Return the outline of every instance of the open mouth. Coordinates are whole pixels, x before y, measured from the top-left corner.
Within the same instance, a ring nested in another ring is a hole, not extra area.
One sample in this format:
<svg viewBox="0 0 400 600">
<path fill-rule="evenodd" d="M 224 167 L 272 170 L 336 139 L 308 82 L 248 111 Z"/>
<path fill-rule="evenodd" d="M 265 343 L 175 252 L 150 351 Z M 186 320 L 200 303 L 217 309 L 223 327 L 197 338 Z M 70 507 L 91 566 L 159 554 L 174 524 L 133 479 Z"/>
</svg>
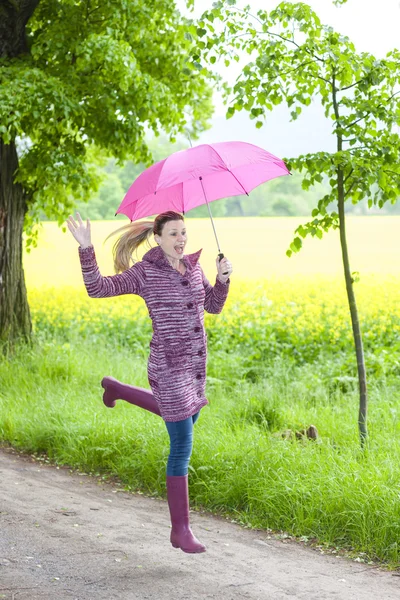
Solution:
<svg viewBox="0 0 400 600">
<path fill-rule="evenodd" d="M 182 245 L 176 245 L 178 246 L 174 246 L 174 249 L 177 254 L 182 255 L 184 251 L 184 246 Z"/>
</svg>

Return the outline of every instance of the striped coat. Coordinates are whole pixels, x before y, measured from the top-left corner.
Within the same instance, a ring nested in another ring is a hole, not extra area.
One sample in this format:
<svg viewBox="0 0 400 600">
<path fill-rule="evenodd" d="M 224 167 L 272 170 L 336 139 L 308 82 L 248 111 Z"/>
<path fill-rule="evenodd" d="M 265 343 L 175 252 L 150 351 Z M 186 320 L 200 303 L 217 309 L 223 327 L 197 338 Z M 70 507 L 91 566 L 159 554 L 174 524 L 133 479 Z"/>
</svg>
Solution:
<svg viewBox="0 0 400 600">
<path fill-rule="evenodd" d="M 207 344 L 204 322 L 204 311 L 215 314 L 220 313 L 226 300 L 229 288 L 229 280 L 225 285 L 217 279 L 215 285 L 211 286 L 204 274 L 198 261 L 202 250 L 183 257 L 187 272 L 183 276 L 170 265 L 160 247 L 153 248 L 144 255 L 143 259 L 121 274 L 105 277 L 100 274 L 97 264 L 93 246 L 84 249 L 79 246 L 79 251 L 84 281 L 89 297 L 100 298 L 129 294 L 137 294 L 143 298 L 147 306 L 152 321 L 153 329 L 148 366 L 148 379 L 154 396 L 159 406 L 161 415 L 165 421 L 179 421 L 194 415 L 208 402 L 205 396 Z"/>
</svg>

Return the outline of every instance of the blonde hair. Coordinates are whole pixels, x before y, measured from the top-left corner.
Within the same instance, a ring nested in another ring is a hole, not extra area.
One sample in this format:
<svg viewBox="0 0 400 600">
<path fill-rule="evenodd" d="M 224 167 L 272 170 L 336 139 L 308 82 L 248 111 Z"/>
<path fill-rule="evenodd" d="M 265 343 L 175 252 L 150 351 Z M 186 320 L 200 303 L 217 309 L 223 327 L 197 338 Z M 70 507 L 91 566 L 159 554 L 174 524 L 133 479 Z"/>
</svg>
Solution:
<svg viewBox="0 0 400 600">
<path fill-rule="evenodd" d="M 132 222 L 110 234 L 105 241 L 111 237 L 121 232 L 125 232 L 121 236 L 115 243 L 113 247 L 114 268 L 116 273 L 122 272 L 130 268 L 130 263 L 134 263 L 137 261 L 132 257 L 140 245 L 146 242 L 149 248 L 151 247 L 150 240 L 152 234 L 161 235 L 165 223 L 174 220 L 185 220 L 182 214 L 172 211 L 168 211 L 157 216 L 154 221 L 146 221 Z"/>
</svg>

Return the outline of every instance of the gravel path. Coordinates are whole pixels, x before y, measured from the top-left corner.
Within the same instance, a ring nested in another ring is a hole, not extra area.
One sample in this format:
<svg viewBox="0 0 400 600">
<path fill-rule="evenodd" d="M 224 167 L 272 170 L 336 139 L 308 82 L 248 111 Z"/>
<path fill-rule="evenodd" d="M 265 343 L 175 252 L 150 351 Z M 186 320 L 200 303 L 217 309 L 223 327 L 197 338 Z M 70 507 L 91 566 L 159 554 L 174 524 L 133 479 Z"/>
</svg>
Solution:
<svg viewBox="0 0 400 600">
<path fill-rule="evenodd" d="M 207 553 L 200 555 L 187 555 L 169 545 L 169 520 L 166 502 L 124 492 L 114 485 L 86 476 L 72 473 L 68 468 L 56 468 L 19 455 L 10 449 L 0 449 L 0 597 L 9 600 L 184 600 L 202 599 L 237 600 L 282 600 L 290 598 L 313 600 L 337 599 L 350 600 L 400 600 L 400 576 L 345 559 L 324 555 L 296 543 L 272 539 L 264 532 L 245 529 L 215 517 L 193 513 L 192 522 L 194 531 L 207 546 Z"/>
</svg>

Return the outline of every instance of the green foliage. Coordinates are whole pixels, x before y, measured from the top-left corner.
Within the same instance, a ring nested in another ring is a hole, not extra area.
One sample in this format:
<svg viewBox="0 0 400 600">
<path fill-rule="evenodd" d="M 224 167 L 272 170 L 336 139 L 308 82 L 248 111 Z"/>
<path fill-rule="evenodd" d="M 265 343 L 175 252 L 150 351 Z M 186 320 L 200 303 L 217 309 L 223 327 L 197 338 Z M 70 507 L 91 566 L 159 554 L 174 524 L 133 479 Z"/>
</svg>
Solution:
<svg viewBox="0 0 400 600">
<path fill-rule="evenodd" d="M 240 11 L 233 0 L 228 2 L 217 1 L 212 9 L 204 14 L 198 25 L 206 31 L 202 36 L 205 46 L 201 51 L 196 51 L 201 60 L 212 63 L 212 57 L 240 61 L 243 52 L 254 55 L 253 59 L 245 65 L 233 87 L 223 84 L 225 99 L 228 104 L 227 119 L 237 111 L 246 110 L 259 128 L 269 111 L 284 101 L 290 109 L 294 121 L 315 98 L 322 102 L 326 117 L 332 121 L 332 133 L 337 139 L 337 152 L 320 152 L 287 159 L 288 168 L 294 172 L 304 173 L 302 187 L 306 190 L 326 179 L 329 183 L 329 192 L 320 199 L 312 214 L 313 220 L 301 231 L 301 237 L 309 234 L 321 237 L 329 228 L 338 226 L 338 211 L 333 205 L 341 197 L 354 205 L 364 199 L 370 207 L 382 207 L 387 203 L 395 203 L 400 194 L 400 139 L 397 129 L 400 125 L 400 92 L 397 87 L 400 76 L 400 51 L 390 51 L 385 58 L 379 59 L 366 52 L 358 53 L 349 38 L 322 24 L 314 11 L 304 3 L 281 2 L 273 11 L 260 10 L 253 17 L 250 7 Z M 300 238 L 296 238 L 287 254 L 298 251 L 301 247 Z"/>
<path fill-rule="evenodd" d="M 151 158 L 145 137 L 146 130 L 152 130 L 157 136 L 162 129 L 173 138 L 178 133 L 188 129 L 194 137 L 205 128 L 211 113 L 211 89 L 208 84 L 209 75 L 206 69 L 194 70 L 186 58 L 196 42 L 185 35 L 190 23 L 180 15 L 174 3 L 167 0 L 151 0 L 143 4 L 128 0 L 97 2 L 86 0 L 80 2 L 41 0 L 27 26 L 28 51 L 10 59 L 2 58 L 0 62 L 0 135 L 6 144 L 17 139 L 20 159 L 17 181 L 22 184 L 29 201 L 28 230 L 44 214 L 61 222 L 72 209 L 74 202 L 87 200 L 98 185 L 97 156 L 100 150 L 120 161 L 149 162 Z"/>
</svg>

